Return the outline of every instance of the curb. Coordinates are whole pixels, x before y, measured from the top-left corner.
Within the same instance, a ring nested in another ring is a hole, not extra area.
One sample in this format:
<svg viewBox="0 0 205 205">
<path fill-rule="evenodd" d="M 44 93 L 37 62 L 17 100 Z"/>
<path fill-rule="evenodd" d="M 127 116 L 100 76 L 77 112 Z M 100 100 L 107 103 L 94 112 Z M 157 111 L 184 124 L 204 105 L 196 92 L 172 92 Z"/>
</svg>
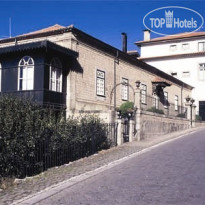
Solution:
<svg viewBox="0 0 205 205">
<path fill-rule="evenodd" d="M 71 187 L 76 184 L 87 179 L 92 177 L 102 172 L 118 165 L 124 162 L 137 156 L 139 156 L 152 150 L 156 148 L 164 145 L 177 140 L 178 139 L 182 138 L 190 134 L 192 134 L 198 131 L 199 129 L 195 130 L 192 130 L 187 133 L 183 134 L 171 139 L 164 141 L 143 149 L 140 151 L 138 151 L 122 158 L 109 163 L 98 168 L 73 177 L 67 180 L 61 182 L 57 184 L 50 186 L 43 190 L 36 193 L 23 198 L 12 203 L 11 205 L 17 205 L 19 204 L 24 205 L 28 205 L 35 204 L 45 199 L 62 191 L 67 188 Z"/>
</svg>

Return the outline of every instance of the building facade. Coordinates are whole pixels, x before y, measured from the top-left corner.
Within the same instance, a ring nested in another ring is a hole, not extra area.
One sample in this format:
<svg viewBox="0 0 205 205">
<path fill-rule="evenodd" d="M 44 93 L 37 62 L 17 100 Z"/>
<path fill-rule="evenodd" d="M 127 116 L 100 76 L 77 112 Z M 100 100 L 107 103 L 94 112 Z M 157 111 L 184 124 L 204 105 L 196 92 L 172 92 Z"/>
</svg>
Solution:
<svg viewBox="0 0 205 205">
<path fill-rule="evenodd" d="M 192 92 L 192 96 L 195 100 L 197 114 L 200 115 L 203 120 L 205 120 L 205 96 L 204 92 L 205 86 L 205 62 L 204 58 L 205 52 L 205 32 L 185 33 L 174 35 L 167 36 L 153 39 L 150 39 L 150 31 L 145 30 L 144 36 L 147 38 L 135 44 L 141 48 L 141 55 L 139 59 L 151 65 L 184 82 L 189 84 L 194 87 Z"/>
<path fill-rule="evenodd" d="M 0 64 L 1 62 L 0 77 L 1 93 L 14 93 L 15 95 L 32 98 L 36 101 L 42 104 L 50 104 L 56 107 L 66 108 L 67 116 L 89 113 L 96 113 L 106 121 L 109 120 L 108 110 L 118 107 L 124 102 L 129 101 L 134 101 L 135 85 L 136 80 L 141 82 L 142 104 L 146 105 L 149 97 L 156 99 L 154 107 L 158 106 L 157 102 L 164 102 L 165 107 L 170 103 L 174 102 L 176 109 L 176 114 L 179 112 L 177 106 L 183 106 L 183 100 L 187 95 L 191 95 L 191 91 L 193 87 L 142 61 L 131 55 L 125 51 L 121 51 L 95 38 L 72 26 L 64 27 L 58 25 L 54 25 L 45 29 L 7 39 L 0 40 Z"/>
</svg>

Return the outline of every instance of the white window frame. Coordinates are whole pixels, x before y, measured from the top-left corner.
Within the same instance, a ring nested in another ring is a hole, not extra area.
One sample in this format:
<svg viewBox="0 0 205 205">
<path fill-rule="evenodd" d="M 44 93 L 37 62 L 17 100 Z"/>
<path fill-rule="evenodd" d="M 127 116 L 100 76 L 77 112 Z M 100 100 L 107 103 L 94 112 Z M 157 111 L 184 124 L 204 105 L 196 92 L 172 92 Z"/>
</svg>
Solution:
<svg viewBox="0 0 205 205">
<path fill-rule="evenodd" d="M 129 83 L 129 80 L 125 78 L 122 78 L 122 100 L 128 101 L 129 97 L 129 85 L 128 87 Z"/>
<path fill-rule="evenodd" d="M 153 107 L 156 107 L 154 108 L 159 109 L 159 98 L 155 93 L 153 96 Z"/>
<path fill-rule="evenodd" d="M 141 84 L 141 103 L 146 104 L 147 104 L 147 85 L 145 84 Z"/>
<path fill-rule="evenodd" d="M 167 109 L 168 107 L 168 92 L 164 91 L 164 108 Z"/>
<path fill-rule="evenodd" d="M 51 61 L 50 65 L 49 80 L 49 90 L 51 91 L 58 92 L 62 92 L 62 64 L 60 60 L 58 59 L 60 58 L 53 58 Z"/>
<path fill-rule="evenodd" d="M 201 63 L 199 64 L 198 77 L 200 81 L 205 81 L 205 63 Z"/>
<path fill-rule="evenodd" d="M 97 69 L 96 72 L 96 95 L 99 96 L 103 96 L 104 98 L 105 94 L 105 71 L 104 71 Z"/>
<path fill-rule="evenodd" d="M 182 71 L 182 77 L 187 77 L 185 78 L 190 77 L 190 71 Z"/>
<path fill-rule="evenodd" d="M 169 50 L 172 51 L 176 51 L 177 49 L 177 45 L 175 44 L 171 45 L 170 44 Z"/>
<path fill-rule="evenodd" d="M 178 111 L 178 104 L 179 100 L 178 95 L 175 95 L 175 111 Z"/>
<path fill-rule="evenodd" d="M 183 44 L 182 45 L 182 49 L 184 50 L 188 50 L 189 48 L 189 43 L 185 43 Z"/>
<path fill-rule="evenodd" d="M 198 51 L 201 52 L 205 51 L 205 42 L 198 42 Z"/>
<path fill-rule="evenodd" d="M 18 91 L 29 90 L 33 90 L 34 86 L 34 59 L 29 56 L 25 56 L 19 61 L 18 70 Z M 29 76 L 29 71 L 31 68 L 31 76 Z"/>
</svg>

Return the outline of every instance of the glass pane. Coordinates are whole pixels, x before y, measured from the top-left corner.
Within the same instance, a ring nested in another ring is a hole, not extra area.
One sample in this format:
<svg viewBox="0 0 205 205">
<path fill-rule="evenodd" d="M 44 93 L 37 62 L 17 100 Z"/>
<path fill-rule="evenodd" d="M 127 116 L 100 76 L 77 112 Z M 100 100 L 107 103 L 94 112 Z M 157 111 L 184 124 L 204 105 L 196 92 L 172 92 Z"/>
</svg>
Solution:
<svg viewBox="0 0 205 205">
<path fill-rule="evenodd" d="M 27 79 L 33 79 L 33 66 L 31 67 L 27 67 Z"/>
<path fill-rule="evenodd" d="M 27 75 L 27 71 L 26 67 L 22 67 L 22 78 L 25 79 L 26 79 Z"/>
<path fill-rule="evenodd" d="M 20 73 L 19 77 L 22 78 L 23 78 L 23 67 L 20 67 Z"/>
<path fill-rule="evenodd" d="M 23 82 L 22 78 L 19 82 L 19 90 L 22 90 L 22 80 Z"/>
<path fill-rule="evenodd" d="M 32 90 L 33 88 L 33 80 L 31 79 L 32 80 L 27 80 L 27 90 Z"/>
<path fill-rule="evenodd" d="M 51 90 L 56 91 L 56 85 L 55 81 L 52 80 L 51 83 Z"/>
<path fill-rule="evenodd" d="M 56 78 L 56 70 L 53 68 L 51 68 L 51 78 L 54 79 Z"/>
<path fill-rule="evenodd" d="M 27 90 L 27 85 L 26 87 L 27 83 L 26 85 L 26 80 L 22 80 L 22 90 Z"/>
<path fill-rule="evenodd" d="M 33 61 L 32 58 L 29 58 L 28 63 L 29 65 L 33 65 Z"/>
</svg>

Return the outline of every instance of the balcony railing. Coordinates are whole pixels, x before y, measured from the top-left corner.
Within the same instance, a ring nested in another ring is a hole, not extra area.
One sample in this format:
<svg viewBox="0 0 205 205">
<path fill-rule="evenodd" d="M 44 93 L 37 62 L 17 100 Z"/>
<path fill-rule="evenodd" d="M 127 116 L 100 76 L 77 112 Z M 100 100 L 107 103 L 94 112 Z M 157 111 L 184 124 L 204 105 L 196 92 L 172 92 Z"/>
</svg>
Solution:
<svg viewBox="0 0 205 205">
<path fill-rule="evenodd" d="M 19 97 L 21 99 L 28 99 L 37 103 L 40 105 L 51 106 L 57 109 L 60 108 L 58 109 L 66 108 L 66 93 L 61 93 L 48 90 L 44 90 L 46 89 L 42 90 L 32 90 L 18 91 L 14 91 L 0 92 L 0 96 L 5 95 L 10 95 L 15 97 Z"/>
<path fill-rule="evenodd" d="M 156 113 L 163 114 L 167 116 L 172 116 L 186 118 L 187 116 L 187 108 L 180 106 L 177 104 L 171 103 L 165 99 L 162 99 L 156 98 L 152 96 L 145 95 L 141 95 L 141 109 L 145 111 L 148 111 Z"/>
</svg>

